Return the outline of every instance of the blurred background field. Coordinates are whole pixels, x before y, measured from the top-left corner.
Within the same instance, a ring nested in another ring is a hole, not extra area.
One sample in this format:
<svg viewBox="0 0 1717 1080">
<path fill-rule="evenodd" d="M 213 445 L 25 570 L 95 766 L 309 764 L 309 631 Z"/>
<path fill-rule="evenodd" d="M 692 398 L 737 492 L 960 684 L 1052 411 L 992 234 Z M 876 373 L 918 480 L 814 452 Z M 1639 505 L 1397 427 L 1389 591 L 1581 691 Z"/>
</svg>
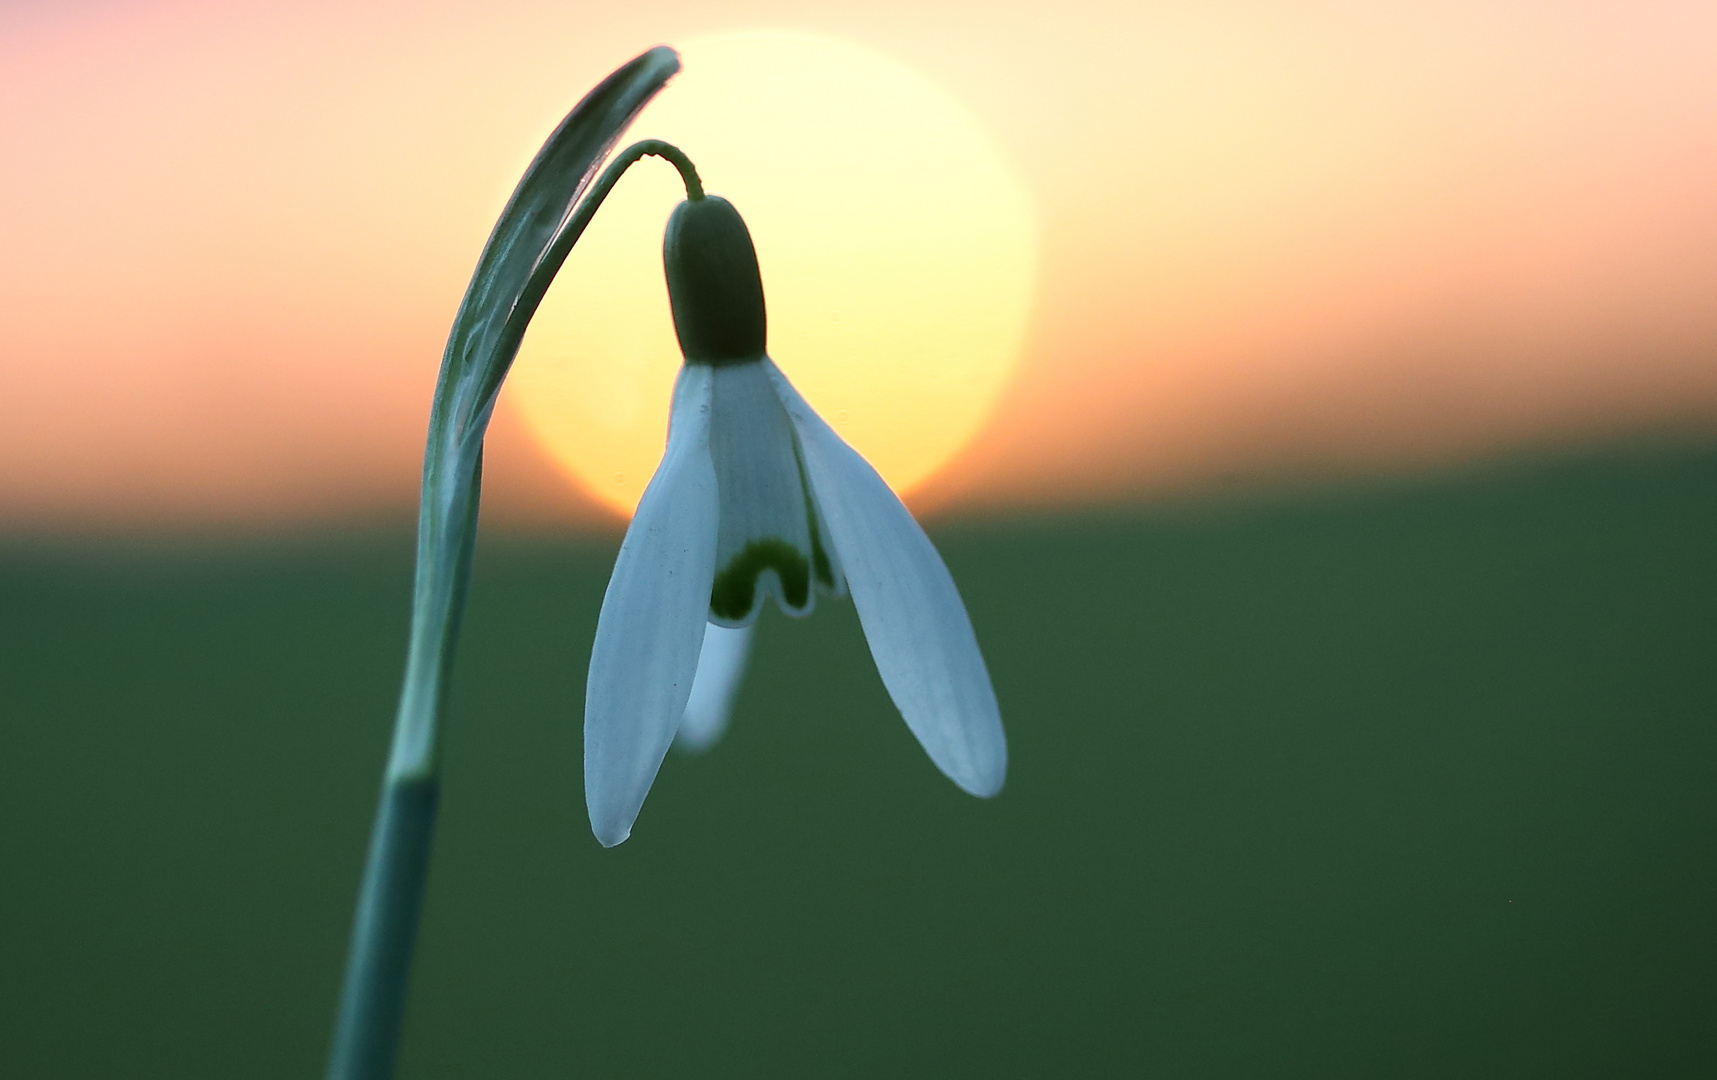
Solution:
<svg viewBox="0 0 1717 1080">
<path fill-rule="evenodd" d="M 671 756 L 629 843 L 604 853 L 588 833 L 580 781 L 582 684 L 598 605 L 623 522 L 655 461 L 677 364 L 659 262 L 662 223 L 681 189 L 661 163 L 631 172 L 580 243 L 532 328 L 487 440 L 483 536 L 455 683 L 443 809 L 403 1059 L 404 1077 L 1706 1077 L 1717 1075 L 1717 156 L 1717 5 L 1701 0 L 1549 5 L 1536 0 L 868 0 L 638 0 L 606 6 L 555 0 L 62 0 L 0 9 L 0 1077 L 308 1077 L 320 1072 L 403 658 L 418 473 L 437 356 L 483 240 L 535 148 L 588 86 L 657 41 L 681 47 L 686 67 L 630 132 L 680 142 L 754 229 L 781 369 L 925 519 L 959 580 L 992 669 L 1013 752 L 1008 788 L 993 803 L 968 799 L 935 772 L 890 706 L 845 602 L 796 625 L 768 613 L 728 739 L 704 758 Z"/>
<path fill-rule="evenodd" d="M 933 530 L 969 602 L 1002 702 L 1014 756 L 1008 787 L 993 803 L 968 799 L 933 771 L 887 702 L 848 603 L 829 603 L 803 624 L 768 616 L 729 737 L 706 757 L 671 756 L 630 842 L 604 853 L 582 817 L 578 730 L 583 671 L 614 538 L 488 536 L 481 547 L 455 689 L 445 800 L 403 1066 L 404 1077 L 699 1076 L 1708 1076 L 1717 1070 L 1717 784 L 1717 451 L 1708 443 L 1653 443 L 1504 462 L 1431 476 L 1038 517 L 973 519 Z M 12 541 L 0 556 L 0 928 L 0 1076 L 304 1077 L 319 1071 L 401 662 L 410 573 L 408 532 L 384 530 L 289 539 Z"/>
</svg>

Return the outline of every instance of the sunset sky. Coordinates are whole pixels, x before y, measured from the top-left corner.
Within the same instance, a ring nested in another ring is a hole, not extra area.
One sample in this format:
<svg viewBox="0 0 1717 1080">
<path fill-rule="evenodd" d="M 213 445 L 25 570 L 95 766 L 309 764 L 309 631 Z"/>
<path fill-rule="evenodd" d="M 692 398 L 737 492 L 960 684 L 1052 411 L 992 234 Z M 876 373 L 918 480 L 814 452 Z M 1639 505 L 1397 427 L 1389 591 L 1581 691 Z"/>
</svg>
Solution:
<svg viewBox="0 0 1717 1080">
<path fill-rule="evenodd" d="M 1649 429 L 1717 429 L 1717 8 L 1709 3 L 977 3 L 973 2 L 584 4 L 80 0 L 0 6 L 0 320 L 0 531 L 296 526 L 392 512 L 412 505 L 427 408 L 444 337 L 488 228 L 543 136 L 594 82 L 641 49 L 742 31 L 800 31 L 879 57 L 944 95 L 1021 199 L 1035 262 L 1023 280 L 1015 373 L 968 444 L 908 495 L 932 512 L 1143 498 L 1217 480 L 1364 473 Z M 614 521 L 536 440 L 517 402 L 503 394 L 487 475 L 490 514 L 499 521 Z M 915 151 L 879 170 L 872 187 L 943 165 Z M 954 221 L 949 184 L 925 183 L 927 214 Z M 648 112 L 630 136 L 655 135 Z M 767 286 L 772 252 L 758 233 Z"/>
</svg>

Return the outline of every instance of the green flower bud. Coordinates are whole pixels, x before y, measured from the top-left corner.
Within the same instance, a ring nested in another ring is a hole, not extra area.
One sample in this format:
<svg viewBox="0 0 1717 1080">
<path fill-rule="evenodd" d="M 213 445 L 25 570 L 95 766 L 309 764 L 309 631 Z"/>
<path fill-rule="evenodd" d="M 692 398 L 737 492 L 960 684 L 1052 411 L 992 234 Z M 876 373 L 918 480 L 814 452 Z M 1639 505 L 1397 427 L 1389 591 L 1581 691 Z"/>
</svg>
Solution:
<svg viewBox="0 0 1717 1080">
<path fill-rule="evenodd" d="M 670 217 L 664 241 L 664 265 L 675 328 L 686 362 L 722 366 L 758 360 L 765 354 L 766 316 L 762 285 L 755 250 L 744 221 L 730 203 L 716 195 L 680 202 Z"/>
</svg>

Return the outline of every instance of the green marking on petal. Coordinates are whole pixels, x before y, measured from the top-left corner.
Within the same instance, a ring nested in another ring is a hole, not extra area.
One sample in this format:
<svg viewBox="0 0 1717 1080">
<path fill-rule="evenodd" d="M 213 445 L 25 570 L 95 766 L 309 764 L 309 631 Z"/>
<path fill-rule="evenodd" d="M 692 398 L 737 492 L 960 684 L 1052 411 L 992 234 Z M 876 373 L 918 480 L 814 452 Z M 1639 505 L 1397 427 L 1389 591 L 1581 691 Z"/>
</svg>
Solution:
<svg viewBox="0 0 1717 1080">
<path fill-rule="evenodd" d="M 813 569 L 817 580 L 828 589 L 833 589 L 835 584 L 832 565 L 826 551 L 820 542 L 820 538 L 815 530 L 814 514 L 812 523 Z"/>
<path fill-rule="evenodd" d="M 755 601 L 757 579 L 766 568 L 775 570 L 783 588 L 785 604 L 792 609 L 804 609 L 809 599 L 810 567 L 805 557 L 792 545 L 781 539 L 771 537 L 750 542 L 715 577 L 711 591 L 710 611 L 715 617 L 734 622 L 742 621 L 751 612 Z"/>
</svg>

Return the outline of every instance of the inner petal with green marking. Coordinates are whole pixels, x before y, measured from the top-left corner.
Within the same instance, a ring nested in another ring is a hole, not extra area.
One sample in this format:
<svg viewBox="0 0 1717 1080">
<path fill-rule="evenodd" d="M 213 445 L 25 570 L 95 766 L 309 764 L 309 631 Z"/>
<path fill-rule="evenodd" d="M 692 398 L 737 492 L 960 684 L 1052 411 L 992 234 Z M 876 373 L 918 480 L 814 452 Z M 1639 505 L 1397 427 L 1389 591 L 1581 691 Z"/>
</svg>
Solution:
<svg viewBox="0 0 1717 1080">
<path fill-rule="evenodd" d="M 791 423 L 761 363 L 749 362 L 715 369 L 711 405 L 710 450 L 718 484 L 720 504 L 715 573 L 710 606 L 710 619 L 726 627 L 753 623 L 765 597 L 772 594 L 783 611 L 796 617 L 810 614 L 817 590 L 836 594 L 840 587 L 838 572 L 824 546 Z"/>
</svg>

